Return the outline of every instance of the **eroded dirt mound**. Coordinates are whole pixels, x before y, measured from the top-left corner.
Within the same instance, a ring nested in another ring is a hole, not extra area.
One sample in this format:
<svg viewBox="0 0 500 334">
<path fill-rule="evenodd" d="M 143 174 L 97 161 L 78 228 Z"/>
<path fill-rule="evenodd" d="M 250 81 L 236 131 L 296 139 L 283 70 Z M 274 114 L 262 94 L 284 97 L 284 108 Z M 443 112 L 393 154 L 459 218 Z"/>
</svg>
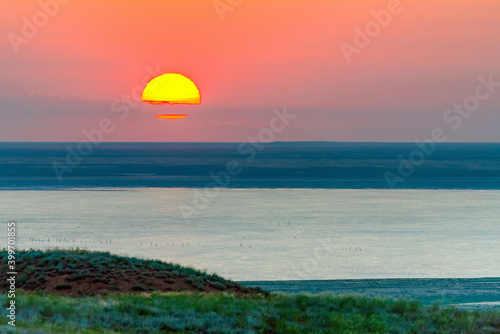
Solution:
<svg viewBox="0 0 500 334">
<path fill-rule="evenodd" d="M 248 294 L 263 293 L 260 289 L 248 288 L 215 275 L 202 272 L 196 270 L 165 262 L 123 257 L 101 252 L 91 252 L 79 250 L 54 250 L 50 251 L 24 251 L 16 253 L 16 266 L 17 274 L 16 283 L 17 289 L 28 291 L 43 291 L 52 293 L 72 295 L 82 295 L 105 294 L 111 292 L 183 291 L 218 292 L 231 292 L 239 295 Z M 1 251 L 1 264 L 0 279 L 3 291 L 8 290 L 7 271 L 7 251 Z"/>
</svg>

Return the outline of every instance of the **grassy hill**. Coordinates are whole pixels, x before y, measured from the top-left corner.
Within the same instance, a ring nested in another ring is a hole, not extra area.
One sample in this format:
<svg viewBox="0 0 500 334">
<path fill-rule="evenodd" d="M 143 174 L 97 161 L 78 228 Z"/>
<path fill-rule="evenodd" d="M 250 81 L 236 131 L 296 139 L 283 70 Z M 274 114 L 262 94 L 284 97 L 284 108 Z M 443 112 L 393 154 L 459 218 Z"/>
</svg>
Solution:
<svg viewBox="0 0 500 334">
<path fill-rule="evenodd" d="M 0 317 L 0 333 L 224 333 L 463 333 L 500 333 L 500 311 L 469 311 L 435 306 L 426 307 L 415 301 L 351 296 L 337 296 L 330 294 L 314 295 L 298 294 L 294 295 L 272 294 L 243 287 L 236 283 L 191 269 L 158 261 L 151 261 L 115 256 L 110 254 L 79 251 L 20 252 L 18 257 L 19 277 L 26 275 L 18 287 L 24 291 L 16 293 L 17 319 L 17 328 L 15 332 L 7 325 L 8 317 Z M 2 262 L 1 280 L 5 292 L 6 252 L 1 252 Z M 9 300 L 5 294 L 0 296 L 0 301 L 5 311 Z"/>
<path fill-rule="evenodd" d="M 222 278 L 214 274 L 208 274 L 197 270 L 159 261 L 146 260 L 119 256 L 101 252 L 92 252 L 80 250 L 51 250 L 49 251 L 21 251 L 16 254 L 17 270 L 17 287 L 26 291 L 42 291 L 50 293 L 83 296 L 116 292 L 178 291 L 225 292 L 231 292 L 239 294 L 262 292 L 263 290 L 246 287 Z M 4 292 L 9 287 L 5 276 L 8 271 L 7 266 L 7 251 L 1 251 L 0 256 L 2 260 L 0 271 L 0 285 Z"/>
</svg>

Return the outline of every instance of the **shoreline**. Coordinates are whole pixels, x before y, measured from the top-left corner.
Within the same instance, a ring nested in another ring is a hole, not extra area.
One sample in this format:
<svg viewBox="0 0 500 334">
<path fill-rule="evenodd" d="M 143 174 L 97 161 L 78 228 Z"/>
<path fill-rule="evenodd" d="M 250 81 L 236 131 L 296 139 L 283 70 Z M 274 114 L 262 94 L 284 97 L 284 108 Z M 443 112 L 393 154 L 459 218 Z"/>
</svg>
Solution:
<svg viewBox="0 0 500 334">
<path fill-rule="evenodd" d="M 321 293 L 330 293 L 344 295 L 361 295 L 367 297 L 380 297 L 414 299 L 425 305 L 438 304 L 463 308 L 500 308 L 500 277 L 493 277 L 489 278 L 428 278 L 398 279 L 394 278 L 386 279 L 364 279 L 330 280 L 278 281 L 238 281 L 242 285 L 262 288 L 272 292 L 279 292 L 287 294 L 302 293 L 316 294 Z"/>
<path fill-rule="evenodd" d="M 485 191 L 493 191 L 500 190 L 500 177 L 414 177 L 406 179 L 404 183 L 391 187 L 383 177 L 330 177 L 326 178 L 316 177 L 275 178 L 271 180 L 264 178 L 238 177 L 232 178 L 230 183 L 226 185 L 212 185 L 213 180 L 209 177 L 199 176 L 175 177 L 160 176 L 136 177 L 113 176 L 99 177 L 94 176 L 86 177 L 67 177 L 62 183 L 55 177 L 0 177 L 0 191 L 120 191 L 150 189 L 204 189 L 211 184 L 210 188 L 219 189 L 250 190 L 387 190 L 414 190 Z"/>
</svg>

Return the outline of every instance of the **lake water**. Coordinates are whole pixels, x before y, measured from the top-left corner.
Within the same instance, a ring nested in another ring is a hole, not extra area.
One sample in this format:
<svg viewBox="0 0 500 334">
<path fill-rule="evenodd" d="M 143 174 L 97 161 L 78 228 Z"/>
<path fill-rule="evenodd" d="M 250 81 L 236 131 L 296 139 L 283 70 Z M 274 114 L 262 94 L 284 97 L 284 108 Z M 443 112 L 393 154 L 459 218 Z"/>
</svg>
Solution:
<svg viewBox="0 0 500 334">
<path fill-rule="evenodd" d="M 230 188 L 270 188 L 363 189 L 457 189 L 500 190 L 500 143 L 437 143 L 430 154 L 424 154 L 415 143 L 396 143 L 274 142 L 250 151 L 248 144 L 230 143 L 102 143 L 84 156 L 75 156 L 79 146 L 75 143 L 0 143 L 0 190 L 13 190 L 93 188 L 202 188 L 214 181 L 212 176 L 226 173 L 228 164 L 239 167 L 227 182 L 218 183 L 218 186 Z"/>
<path fill-rule="evenodd" d="M 208 270 L 230 279 L 248 280 L 333 279 L 451 277 L 500 277 L 500 190 L 471 190 L 297 189 L 216 189 L 217 193 L 186 219 L 178 207 L 191 205 L 200 190 L 175 188 L 120 188 L 35 191 L 0 191 L 0 215 L 3 221 L 14 220 L 18 222 L 18 247 L 25 248 L 79 247 L 94 250 L 105 250 L 119 254 L 159 259 Z"/>
</svg>

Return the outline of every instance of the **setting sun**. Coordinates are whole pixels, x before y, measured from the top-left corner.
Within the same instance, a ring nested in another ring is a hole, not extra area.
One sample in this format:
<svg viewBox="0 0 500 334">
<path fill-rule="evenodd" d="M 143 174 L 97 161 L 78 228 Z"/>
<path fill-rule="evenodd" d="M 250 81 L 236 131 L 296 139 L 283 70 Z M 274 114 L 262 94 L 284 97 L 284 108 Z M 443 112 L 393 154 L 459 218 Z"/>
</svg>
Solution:
<svg viewBox="0 0 500 334">
<path fill-rule="evenodd" d="M 171 73 L 167 73 L 152 79 L 147 85 L 142 94 L 142 101 L 152 104 L 200 104 L 201 100 L 199 91 L 195 84 L 189 79 L 181 74 Z"/>
<path fill-rule="evenodd" d="M 163 119 L 179 119 L 184 118 L 189 116 L 185 114 L 166 114 L 164 115 L 155 115 L 155 117 Z"/>
</svg>

